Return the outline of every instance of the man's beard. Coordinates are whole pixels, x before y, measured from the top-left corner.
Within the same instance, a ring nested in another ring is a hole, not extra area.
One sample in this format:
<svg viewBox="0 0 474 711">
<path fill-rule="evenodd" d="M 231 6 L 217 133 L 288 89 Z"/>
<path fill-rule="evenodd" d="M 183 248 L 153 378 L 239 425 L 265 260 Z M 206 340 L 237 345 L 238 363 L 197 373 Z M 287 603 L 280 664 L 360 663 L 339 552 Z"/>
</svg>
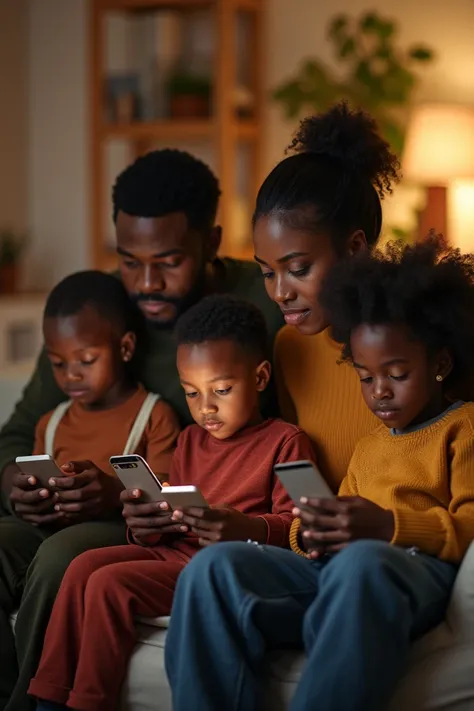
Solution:
<svg viewBox="0 0 474 711">
<path fill-rule="evenodd" d="M 158 294 L 153 294 L 133 293 L 130 297 L 135 304 L 139 307 L 141 303 L 145 302 L 171 304 L 175 310 L 175 314 L 173 318 L 166 321 L 161 321 L 157 319 L 148 318 L 144 312 L 140 310 L 149 326 L 156 329 L 169 329 L 174 327 L 177 321 L 182 314 L 201 299 L 205 292 L 204 273 L 190 291 L 182 297 L 165 297 Z"/>
</svg>

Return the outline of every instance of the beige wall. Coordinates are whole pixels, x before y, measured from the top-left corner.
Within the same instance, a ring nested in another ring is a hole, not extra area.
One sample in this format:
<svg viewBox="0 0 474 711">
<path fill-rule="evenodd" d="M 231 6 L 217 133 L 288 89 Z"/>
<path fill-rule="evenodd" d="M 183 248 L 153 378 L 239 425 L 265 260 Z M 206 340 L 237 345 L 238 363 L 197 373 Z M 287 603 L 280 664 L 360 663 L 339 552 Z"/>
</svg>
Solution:
<svg viewBox="0 0 474 711">
<path fill-rule="evenodd" d="M 86 0 L 31 0 L 29 58 L 30 88 L 29 136 L 30 142 L 28 208 L 33 238 L 27 266 L 27 281 L 31 286 L 48 288 L 67 274 L 87 267 L 89 243 L 87 233 L 89 222 L 88 195 L 89 120 L 88 105 L 88 59 L 87 8 L 89 4 Z"/>
<path fill-rule="evenodd" d="M 11 226 L 17 229 L 23 229 L 28 226 L 27 203 L 28 181 L 28 39 L 28 0 L 0 0 L 0 223 L 0 227 Z"/>
</svg>

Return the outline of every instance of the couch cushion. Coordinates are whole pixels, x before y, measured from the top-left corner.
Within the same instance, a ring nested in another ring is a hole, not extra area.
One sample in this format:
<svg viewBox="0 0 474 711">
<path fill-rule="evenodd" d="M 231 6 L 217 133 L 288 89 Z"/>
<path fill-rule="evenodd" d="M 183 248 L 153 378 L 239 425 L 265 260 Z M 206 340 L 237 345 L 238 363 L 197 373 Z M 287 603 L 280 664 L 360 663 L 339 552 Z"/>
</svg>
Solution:
<svg viewBox="0 0 474 711">
<path fill-rule="evenodd" d="M 468 642 L 469 641 L 474 644 L 474 544 L 471 544 L 465 556 L 456 578 L 451 597 L 446 620 L 447 624 L 458 641 Z"/>
<path fill-rule="evenodd" d="M 457 644 L 453 639 L 451 631 L 445 623 L 414 644 L 406 673 L 402 679 L 388 711 L 445 711 L 474 711 L 474 645 Z M 123 692 L 123 711 L 171 711 L 171 699 L 164 669 L 164 651 L 166 631 L 162 623 L 158 626 L 155 621 L 146 620 L 137 625 L 137 644 L 133 653 Z M 286 711 L 302 671 L 305 660 L 303 652 L 287 651 L 273 651 L 267 655 L 264 670 L 266 680 L 265 711 Z"/>
<path fill-rule="evenodd" d="M 136 620 L 138 625 L 142 625 L 156 627 L 164 629 L 168 629 L 170 618 L 168 615 L 163 617 L 149 618 L 141 617 L 137 617 Z"/>
</svg>

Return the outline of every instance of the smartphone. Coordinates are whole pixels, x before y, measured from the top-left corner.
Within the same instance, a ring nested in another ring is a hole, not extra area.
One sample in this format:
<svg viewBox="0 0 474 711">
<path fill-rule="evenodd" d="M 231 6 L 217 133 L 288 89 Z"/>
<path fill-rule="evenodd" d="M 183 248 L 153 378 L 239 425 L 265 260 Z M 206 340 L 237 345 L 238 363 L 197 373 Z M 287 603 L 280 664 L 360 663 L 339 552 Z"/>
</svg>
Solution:
<svg viewBox="0 0 474 711">
<path fill-rule="evenodd" d="M 333 493 L 319 471 L 313 463 L 309 461 L 304 460 L 300 461 L 277 464 L 274 467 L 274 471 L 277 476 L 295 504 L 301 507 L 300 500 L 302 497 L 313 498 L 335 498 Z"/>
<path fill-rule="evenodd" d="M 171 486 L 163 489 L 162 494 L 163 498 L 170 506 L 173 510 L 177 507 L 184 508 L 194 507 L 203 508 L 209 508 L 208 504 L 199 490 L 199 489 L 194 486 Z"/>
<path fill-rule="evenodd" d="M 145 503 L 150 503 L 158 501 L 164 501 L 161 483 L 148 464 L 140 455 L 134 454 L 130 455 L 124 455 L 112 456 L 109 460 L 118 477 L 126 489 L 139 489 L 142 493 L 141 501 Z"/>
<path fill-rule="evenodd" d="M 49 482 L 49 478 L 63 478 L 67 476 L 58 466 L 54 460 L 50 455 L 34 455 L 30 456 L 21 456 L 16 458 L 16 463 L 24 474 L 34 476 L 43 488 L 51 489 Z"/>
</svg>

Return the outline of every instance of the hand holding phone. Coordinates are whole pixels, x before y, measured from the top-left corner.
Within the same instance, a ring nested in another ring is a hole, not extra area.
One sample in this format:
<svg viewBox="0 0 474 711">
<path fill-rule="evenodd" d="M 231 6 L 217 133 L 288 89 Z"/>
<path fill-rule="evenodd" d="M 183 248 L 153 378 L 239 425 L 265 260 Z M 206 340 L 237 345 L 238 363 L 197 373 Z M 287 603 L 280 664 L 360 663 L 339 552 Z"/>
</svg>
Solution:
<svg viewBox="0 0 474 711">
<path fill-rule="evenodd" d="M 192 506 L 181 509 L 175 510 L 172 517 L 176 521 L 181 521 L 188 526 L 193 533 L 198 536 L 200 545 L 204 547 L 216 543 L 226 541 L 245 541 L 250 540 L 264 543 L 267 539 L 267 525 L 263 518 L 248 516 L 234 509 L 225 507 L 217 507 L 213 508 L 200 506 Z"/>
<path fill-rule="evenodd" d="M 192 507 L 205 509 L 210 507 L 197 487 L 193 486 L 171 486 L 163 489 L 161 493 L 165 501 L 170 505 L 171 509 L 186 509 Z"/>
<path fill-rule="evenodd" d="M 303 517 L 302 512 L 307 512 L 308 516 L 314 513 L 309 503 L 303 503 L 301 499 L 308 500 L 315 498 L 325 500 L 334 500 L 334 495 L 312 461 L 303 460 L 294 462 L 279 463 L 274 466 L 274 471 L 295 505 L 298 509 L 297 514 L 301 519 L 300 533 L 302 546 L 309 552 L 313 550 L 313 544 L 306 535 L 310 526 L 308 519 Z"/>
<path fill-rule="evenodd" d="M 73 461 L 61 467 L 60 476 L 49 480 L 54 489 L 55 509 L 62 512 L 66 520 L 90 520 L 115 511 L 120 507 L 120 495 L 123 488 L 120 480 L 102 471 L 90 460 Z"/>
<path fill-rule="evenodd" d="M 334 494 L 312 461 L 303 460 L 294 462 L 281 463 L 274 466 L 274 471 L 296 506 L 301 506 L 301 498 L 334 499 Z"/>
<path fill-rule="evenodd" d="M 379 506 L 371 501 L 358 496 L 348 496 L 329 499 L 308 499 L 307 506 L 299 511 L 302 523 L 302 537 L 305 548 L 313 559 L 325 553 L 335 553 L 346 547 L 351 542 L 362 539 L 382 540 L 388 542 L 392 540 L 395 528 L 393 512 Z"/>
<path fill-rule="evenodd" d="M 167 533 L 185 533 L 188 529 L 183 523 L 172 521 L 172 509 L 163 497 L 163 486 L 146 461 L 138 455 L 114 456 L 110 461 L 125 488 L 121 495 L 121 501 L 123 505 L 123 515 L 129 528 L 136 539 L 142 541 L 148 541 L 154 537 Z"/>
<path fill-rule="evenodd" d="M 54 510 L 52 495 L 49 486 L 45 486 L 43 481 L 44 477 L 40 478 L 35 464 L 29 466 L 33 460 L 37 461 L 39 457 L 18 457 L 16 461 L 17 471 L 12 473 L 10 499 L 14 511 L 17 516 L 35 526 L 48 525 L 55 523 L 61 518 L 61 514 Z M 55 472 L 59 471 L 53 461 L 53 467 Z"/>
<path fill-rule="evenodd" d="M 150 503 L 160 501 L 164 501 L 162 494 L 162 486 L 160 481 L 142 456 L 135 454 L 129 455 L 111 456 L 110 462 L 117 476 L 126 490 L 138 489 L 140 492 L 140 501 L 144 503 Z"/>
<path fill-rule="evenodd" d="M 136 489 L 125 489 L 121 495 L 121 499 L 123 506 L 123 516 L 134 537 L 138 540 L 143 541 L 150 541 L 153 537 L 168 533 L 184 533 L 188 531 L 188 527 L 183 522 L 175 521 L 172 517 L 172 510 L 165 501 L 148 503 L 142 503 L 140 491 Z"/>
</svg>

